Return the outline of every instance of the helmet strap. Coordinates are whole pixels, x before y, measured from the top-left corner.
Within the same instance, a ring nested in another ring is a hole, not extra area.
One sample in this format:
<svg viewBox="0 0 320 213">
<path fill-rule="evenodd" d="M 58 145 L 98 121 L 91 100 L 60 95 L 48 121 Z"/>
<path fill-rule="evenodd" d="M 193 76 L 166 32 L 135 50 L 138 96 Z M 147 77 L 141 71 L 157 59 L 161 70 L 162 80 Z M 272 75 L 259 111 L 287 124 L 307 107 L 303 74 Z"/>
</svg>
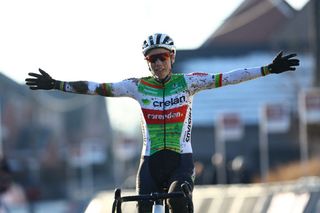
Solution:
<svg viewBox="0 0 320 213">
<path fill-rule="evenodd" d="M 171 70 L 170 73 L 163 79 L 157 79 L 157 81 L 159 81 L 161 83 L 165 83 L 171 79 Z"/>
</svg>

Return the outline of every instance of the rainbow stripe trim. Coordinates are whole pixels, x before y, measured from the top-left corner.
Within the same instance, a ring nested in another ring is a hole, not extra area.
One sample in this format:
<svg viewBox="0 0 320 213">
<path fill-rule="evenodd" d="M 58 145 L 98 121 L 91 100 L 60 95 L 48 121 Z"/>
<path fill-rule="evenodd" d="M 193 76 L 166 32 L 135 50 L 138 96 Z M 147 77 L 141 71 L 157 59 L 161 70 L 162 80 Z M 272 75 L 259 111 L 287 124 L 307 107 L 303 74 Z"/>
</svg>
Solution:
<svg viewBox="0 0 320 213">
<path fill-rule="evenodd" d="M 222 73 L 215 75 L 215 87 L 218 88 L 216 87 L 221 87 L 222 85 Z"/>
</svg>

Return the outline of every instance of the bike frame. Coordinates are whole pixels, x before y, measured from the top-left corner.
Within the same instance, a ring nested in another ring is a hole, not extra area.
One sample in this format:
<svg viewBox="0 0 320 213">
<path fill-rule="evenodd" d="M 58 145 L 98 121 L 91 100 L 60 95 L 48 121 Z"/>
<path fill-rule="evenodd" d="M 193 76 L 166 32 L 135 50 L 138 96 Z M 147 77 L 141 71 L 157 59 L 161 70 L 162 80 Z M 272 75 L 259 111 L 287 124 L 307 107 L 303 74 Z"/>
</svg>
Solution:
<svg viewBox="0 0 320 213">
<path fill-rule="evenodd" d="M 181 185 L 182 189 L 182 192 L 160 193 L 155 193 L 139 195 L 127 196 L 121 197 L 121 189 L 117 188 L 115 191 L 115 199 L 113 203 L 112 209 L 112 213 L 122 213 L 121 206 L 122 202 L 130 202 L 145 201 L 149 201 L 153 202 L 153 204 L 152 213 L 164 213 L 165 211 L 164 205 L 166 205 L 164 201 L 165 201 L 170 198 L 179 198 L 186 197 L 187 199 L 189 213 L 193 213 L 193 205 L 191 195 L 191 190 L 188 185 L 189 184 L 185 183 Z"/>
</svg>

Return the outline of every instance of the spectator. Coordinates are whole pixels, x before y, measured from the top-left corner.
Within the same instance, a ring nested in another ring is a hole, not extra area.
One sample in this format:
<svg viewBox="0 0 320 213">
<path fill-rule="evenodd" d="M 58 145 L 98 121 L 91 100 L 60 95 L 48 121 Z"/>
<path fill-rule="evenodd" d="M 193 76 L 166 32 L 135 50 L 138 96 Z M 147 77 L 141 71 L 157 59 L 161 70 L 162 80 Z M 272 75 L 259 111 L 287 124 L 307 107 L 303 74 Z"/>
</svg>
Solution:
<svg viewBox="0 0 320 213">
<path fill-rule="evenodd" d="M 0 160 L 0 213 L 6 213 L 10 211 L 8 210 L 14 207 L 20 207 L 26 205 L 26 197 L 24 191 L 21 186 L 14 182 L 13 179 L 13 174 L 7 160 L 3 157 L 1 157 Z"/>
</svg>

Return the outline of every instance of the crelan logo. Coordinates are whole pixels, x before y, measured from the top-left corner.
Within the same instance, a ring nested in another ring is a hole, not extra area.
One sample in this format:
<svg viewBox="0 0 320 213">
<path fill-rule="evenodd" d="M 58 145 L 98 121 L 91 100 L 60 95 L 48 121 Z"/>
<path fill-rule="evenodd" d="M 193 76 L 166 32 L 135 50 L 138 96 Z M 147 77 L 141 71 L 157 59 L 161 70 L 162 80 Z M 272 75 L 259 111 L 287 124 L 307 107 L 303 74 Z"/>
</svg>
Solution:
<svg viewBox="0 0 320 213">
<path fill-rule="evenodd" d="M 171 106 L 183 103 L 186 101 L 186 97 L 183 95 L 184 96 L 173 98 L 168 99 L 170 100 L 158 101 L 154 101 L 153 104 L 154 107 L 164 107 Z"/>
<path fill-rule="evenodd" d="M 148 105 L 152 102 L 148 99 L 142 99 L 142 103 L 145 105 Z"/>
</svg>

